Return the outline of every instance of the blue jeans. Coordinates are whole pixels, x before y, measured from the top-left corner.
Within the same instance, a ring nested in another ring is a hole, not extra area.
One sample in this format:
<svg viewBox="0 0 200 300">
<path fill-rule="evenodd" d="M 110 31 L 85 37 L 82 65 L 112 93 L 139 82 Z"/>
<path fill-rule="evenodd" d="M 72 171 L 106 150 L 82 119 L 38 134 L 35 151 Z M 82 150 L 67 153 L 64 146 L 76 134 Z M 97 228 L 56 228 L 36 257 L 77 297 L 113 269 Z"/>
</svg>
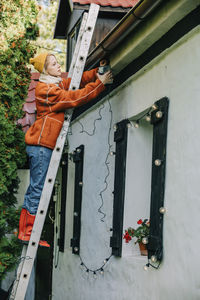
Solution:
<svg viewBox="0 0 200 300">
<path fill-rule="evenodd" d="M 42 191 L 48 168 L 52 153 L 52 150 L 48 148 L 40 146 L 27 146 L 26 149 L 29 158 L 30 174 L 30 183 L 27 190 L 24 199 L 23 209 L 24 208 L 29 211 L 30 214 L 35 215 L 37 212 L 38 207 Z"/>
</svg>

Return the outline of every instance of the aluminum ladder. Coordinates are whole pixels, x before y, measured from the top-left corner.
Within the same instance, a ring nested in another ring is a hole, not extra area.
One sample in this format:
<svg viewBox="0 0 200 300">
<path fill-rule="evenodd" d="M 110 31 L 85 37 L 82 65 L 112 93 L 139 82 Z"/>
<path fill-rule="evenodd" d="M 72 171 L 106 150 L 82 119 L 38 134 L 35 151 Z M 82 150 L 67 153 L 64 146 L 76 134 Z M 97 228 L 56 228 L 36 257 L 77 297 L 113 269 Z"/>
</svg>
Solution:
<svg viewBox="0 0 200 300">
<path fill-rule="evenodd" d="M 28 245 L 23 246 L 21 257 L 21 261 L 19 264 L 17 271 L 17 276 L 10 295 L 10 300 L 24 300 L 26 293 L 35 258 L 37 254 L 37 250 L 46 216 L 54 185 L 63 150 L 69 127 L 73 111 L 73 108 L 66 111 L 64 123 L 56 143 L 56 145 L 53 151 L 46 177 L 40 201 L 31 235 L 30 240 Z M 92 38 L 93 33 L 98 15 L 99 9 L 99 5 L 91 4 L 88 13 L 84 13 L 77 41 L 68 76 L 71 80 L 69 90 L 75 90 L 79 88 L 84 68 Z"/>
</svg>

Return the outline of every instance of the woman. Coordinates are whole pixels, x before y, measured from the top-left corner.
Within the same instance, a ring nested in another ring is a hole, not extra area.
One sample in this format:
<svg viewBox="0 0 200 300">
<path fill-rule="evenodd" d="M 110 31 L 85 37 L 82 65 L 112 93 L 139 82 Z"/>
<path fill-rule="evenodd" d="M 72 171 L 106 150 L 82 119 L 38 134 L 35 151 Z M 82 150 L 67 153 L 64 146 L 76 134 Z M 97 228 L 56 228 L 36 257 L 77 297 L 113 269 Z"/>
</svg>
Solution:
<svg viewBox="0 0 200 300">
<path fill-rule="evenodd" d="M 64 113 L 66 109 L 77 107 L 86 103 L 97 97 L 105 88 L 105 85 L 110 83 L 113 81 L 111 70 L 102 75 L 98 74 L 98 68 L 83 73 L 80 89 L 76 90 L 69 90 L 71 78 L 65 79 L 61 79 L 61 68 L 54 55 L 46 53 L 41 53 L 29 61 L 41 74 L 35 91 L 37 114 L 35 123 L 30 127 L 25 136 L 26 148 L 27 154 L 29 158 L 30 170 L 30 183 L 25 195 L 19 223 L 19 230 L 18 239 L 27 244 L 30 238 L 30 237 L 41 195 L 52 152 L 55 146 L 57 138 L 61 130 L 64 120 Z M 49 247 L 51 246 L 45 241 L 40 241 L 40 246 Z M 102 61 L 99 65 L 104 65 L 106 61 Z"/>
</svg>

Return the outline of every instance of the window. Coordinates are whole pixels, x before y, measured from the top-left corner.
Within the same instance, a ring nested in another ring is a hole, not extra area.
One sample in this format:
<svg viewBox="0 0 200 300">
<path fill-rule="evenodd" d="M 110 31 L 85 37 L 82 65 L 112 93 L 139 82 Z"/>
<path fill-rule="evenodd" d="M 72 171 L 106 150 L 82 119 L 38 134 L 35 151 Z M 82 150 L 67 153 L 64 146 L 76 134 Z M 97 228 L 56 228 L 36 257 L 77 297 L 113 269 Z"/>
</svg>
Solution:
<svg viewBox="0 0 200 300">
<path fill-rule="evenodd" d="M 164 204 L 165 176 L 167 131 L 168 111 L 169 100 L 165 97 L 155 102 L 154 107 L 148 109 L 144 112 L 128 120 L 124 120 L 116 124 L 116 130 L 114 139 L 116 143 L 115 164 L 114 202 L 113 211 L 113 229 L 110 244 L 112 248 L 112 255 L 121 256 L 122 250 L 123 221 L 124 215 L 124 200 L 127 208 L 126 214 L 127 218 L 125 221 L 127 226 L 134 227 L 135 222 L 139 219 L 150 217 L 150 230 L 149 241 L 147 245 L 148 251 L 148 258 L 155 257 L 160 263 L 163 255 L 163 238 L 162 234 L 163 224 L 163 215 L 165 211 Z M 127 152 L 127 137 L 129 137 L 128 148 Z M 135 208 L 130 211 L 130 206 Z M 126 161 L 126 155 L 128 160 L 128 165 Z M 134 127 L 135 131 L 130 132 Z M 131 124 L 135 125 L 131 129 Z M 132 224 L 127 222 L 133 222 Z"/>
<path fill-rule="evenodd" d="M 79 20 L 68 35 L 67 42 L 67 71 L 69 71 L 70 66 L 72 59 L 75 48 L 76 43 L 78 36 L 79 31 L 81 23 L 81 19 L 79 19 Z"/>
</svg>

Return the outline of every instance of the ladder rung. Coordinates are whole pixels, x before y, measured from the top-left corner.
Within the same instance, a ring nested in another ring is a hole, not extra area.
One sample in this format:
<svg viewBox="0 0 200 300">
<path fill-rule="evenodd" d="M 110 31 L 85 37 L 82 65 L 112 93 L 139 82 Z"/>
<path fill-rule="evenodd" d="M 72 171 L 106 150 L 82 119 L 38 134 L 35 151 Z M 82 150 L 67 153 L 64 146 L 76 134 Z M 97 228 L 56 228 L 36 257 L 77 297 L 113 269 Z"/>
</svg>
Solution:
<svg viewBox="0 0 200 300">
<path fill-rule="evenodd" d="M 61 158 L 72 115 L 73 109 L 68 109 L 62 129 L 56 143 L 56 145 L 51 158 L 44 185 L 40 201 L 28 247 L 24 245 L 22 253 L 24 260 L 20 265 L 17 277 L 11 293 L 13 298 L 9 299 L 22 300 L 25 298 L 27 288 L 37 251 L 38 246 L 50 200 L 52 194 L 53 188 Z M 76 46 L 69 72 L 69 76 L 71 81 L 69 89 L 78 89 L 80 84 L 82 75 L 90 45 L 99 9 L 99 6 L 95 4 L 91 4 L 88 13 L 84 13 Z"/>
</svg>

